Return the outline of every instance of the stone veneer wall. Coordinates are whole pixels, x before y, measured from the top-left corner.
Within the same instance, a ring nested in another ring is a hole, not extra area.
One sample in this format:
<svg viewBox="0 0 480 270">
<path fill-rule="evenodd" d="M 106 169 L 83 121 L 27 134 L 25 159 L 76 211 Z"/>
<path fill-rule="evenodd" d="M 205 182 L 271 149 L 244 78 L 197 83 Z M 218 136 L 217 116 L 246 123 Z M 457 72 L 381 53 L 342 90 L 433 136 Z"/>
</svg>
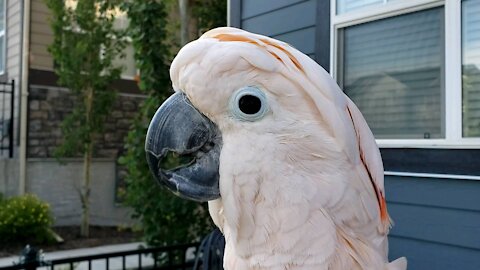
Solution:
<svg viewBox="0 0 480 270">
<path fill-rule="evenodd" d="M 62 135 L 60 126 L 65 116 L 71 112 L 74 105 L 74 98 L 67 89 L 55 87 L 31 87 L 29 95 L 28 143 L 28 158 L 44 158 L 53 157 L 55 149 L 62 141 Z M 139 95 L 119 94 L 117 98 L 111 113 L 107 116 L 106 120 L 104 133 L 99 135 L 99 139 L 96 144 L 94 157 L 99 158 L 116 158 L 124 143 L 124 139 L 144 97 Z"/>
<path fill-rule="evenodd" d="M 82 158 L 65 158 L 66 164 L 60 164 L 53 158 L 55 149 L 62 141 L 61 124 L 66 115 L 73 110 L 75 99 L 67 89 L 55 87 L 37 87 L 30 87 L 28 122 L 28 157 L 26 191 L 37 195 L 43 200 L 50 204 L 55 220 L 55 225 L 76 225 L 80 223 L 81 202 L 78 194 L 82 181 Z M 111 111 L 106 119 L 104 132 L 99 135 L 99 139 L 96 145 L 92 166 L 91 201 L 91 225 L 130 225 L 136 223 L 130 218 L 132 210 L 117 203 L 116 196 L 118 190 L 122 184 L 121 176 L 122 170 L 116 163 L 116 159 L 124 144 L 124 139 L 139 108 L 145 97 L 139 95 L 119 94 Z M 0 188 L 6 184 L 11 178 L 0 182 Z"/>
</svg>

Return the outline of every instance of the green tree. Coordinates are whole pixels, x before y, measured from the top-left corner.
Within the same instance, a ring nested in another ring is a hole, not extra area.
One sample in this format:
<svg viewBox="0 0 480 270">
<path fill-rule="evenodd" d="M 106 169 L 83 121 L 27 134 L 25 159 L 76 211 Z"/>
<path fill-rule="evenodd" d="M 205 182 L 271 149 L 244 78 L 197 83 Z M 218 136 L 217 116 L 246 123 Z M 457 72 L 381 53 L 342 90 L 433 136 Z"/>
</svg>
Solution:
<svg viewBox="0 0 480 270">
<path fill-rule="evenodd" d="M 143 227 L 145 240 L 151 245 L 163 245 L 197 240 L 213 228 L 206 205 L 184 200 L 175 196 L 170 192 L 156 184 L 148 168 L 144 146 L 148 125 L 156 110 L 159 106 L 171 93 L 169 73 L 169 66 L 172 58 L 171 51 L 171 41 L 167 35 L 167 28 L 172 29 L 172 25 L 178 26 L 178 21 L 167 20 L 167 18 L 175 18 L 175 16 L 167 16 L 166 8 L 174 6 L 172 1 L 147 0 L 143 1 L 127 1 L 123 4 L 123 8 L 127 13 L 130 20 L 128 33 L 131 38 L 135 51 L 135 57 L 140 74 L 139 81 L 139 88 L 148 95 L 126 140 L 126 154 L 120 158 L 120 163 L 127 168 L 126 184 L 127 182 L 126 204 L 132 206 L 135 212 L 134 217 L 140 219 Z M 226 13 L 222 16 L 226 19 Z"/>
<path fill-rule="evenodd" d="M 198 32 L 202 33 L 216 27 L 226 26 L 227 10 L 227 0 L 198 0 L 193 3 L 192 13 L 197 21 Z"/>
<path fill-rule="evenodd" d="M 120 78 L 122 67 L 115 67 L 112 63 L 115 58 L 122 55 L 125 44 L 123 31 L 114 28 L 115 17 L 119 11 L 114 0 L 83 0 L 79 1 L 45 0 L 52 13 L 51 24 L 54 35 L 54 41 L 49 47 L 49 51 L 52 55 L 55 63 L 55 71 L 59 78 L 57 83 L 68 88 L 76 98 L 76 103 L 71 114 L 66 117 L 62 123 L 63 141 L 62 145 L 57 148 L 57 157 L 83 155 L 84 164 L 83 175 L 83 181 L 80 193 L 82 208 L 81 235 L 85 237 L 89 236 L 89 209 L 91 173 L 91 167 L 96 135 L 102 132 L 104 120 L 113 104 L 115 96 L 115 92 L 111 87 L 113 81 Z"/>
<path fill-rule="evenodd" d="M 202 207 L 196 203 L 177 198 L 154 182 L 148 168 L 144 146 L 145 138 L 149 122 L 159 105 L 171 94 L 169 74 L 169 62 L 171 58 L 168 47 L 165 42 L 166 38 L 166 16 L 165 5 L 163 1 L 149 0 L 145 1 L 133 1 L 125 2 L 123 7 L 127 12 L 130 21 L 128 32 L 135 50 L 135 57 L 140 74 L 139 81 L 139 88 L 148 95 L 128 135 L 126 142 L 126 154 L 119 160 L 126 168 L 128 173 L 126 179 L 127 184 L 126 203 L 134 208 L 134 217 L 139 218 L 142 224 L 145 239 L 149 245 L 164 245 L 179 242 L 189 241 L 204 234 L 209 225 L 208 212 Z"/>
</svg>

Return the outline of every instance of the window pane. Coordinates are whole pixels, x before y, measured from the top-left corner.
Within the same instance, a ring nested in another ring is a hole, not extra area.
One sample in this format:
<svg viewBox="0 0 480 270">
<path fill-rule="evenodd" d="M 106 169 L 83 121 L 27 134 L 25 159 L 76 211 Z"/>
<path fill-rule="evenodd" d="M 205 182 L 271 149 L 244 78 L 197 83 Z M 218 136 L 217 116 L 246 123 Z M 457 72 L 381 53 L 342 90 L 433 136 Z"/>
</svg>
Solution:
<svg viewBox="0 0 480 270">
<path fill-rule="evenodd" d="M 389 139 L 444 138 L 443 57 L 443 7 L 425 11 L 417 12 L 345 28 L 343 35 L 343 53 L 339 59 L 339 81 L 346 93 L 357 105 L 366 119 L 376 138 Z"/>
<path fill-rule="evenodd" d="M 125 78 L 131 79 L 134 78 L 137 73 L 134 56 L 134 49 L 132 44 L 130 44 L 124 49 L 125 57 L 126 58 L 122 58 L 118 57 L 114 59 L 113 64 L 116 66 L 120 66 L 123 68 L 122 75 Z"/>
<path fill-rule="evenodd" d="M 385 1 L 381 0 L 337 0 L 336 6 L 337 10 L 337 14 L 347 13 L 348 12 L 366 7 L 381 4 Z"/>
<path fill-rule="evenodd" d="M 4 26 L 5 16 L 5 0 L 0 0 L 0 31 L 4 31 L 5 29 L 4 30 L 5 24 Z"/>
<path fill-rule="evenodd" d="M 465 0 L 462 5 L 462 63 L 463 101 L 463 137 L 480 137 L 480 1 L 476 0 Z"/>
<path fill-rule="evenodd" d="M 1 75 L 4 71 L 5 65 L 4 67 L 5 61 L 4 57 L 5 57 L 4 51 L 5 45 L 5 38 L 2 34 L 2 36 L 0 36 L 0 73 Z"/>
<path fill-rule="evenodd" d="M 0 74 L 3 74 L 5 70 L 4 71 L 5 65 L 5 24 L 4 26 L 5 20 L 5 0 L 0 0 Z"/>
<path fill-rule="evenodd" d="M 125 69 L 122 75 L 132 78 L 137 74 L 137 71 L 135 63 L 134 54 L 134 50 L 133 45 L 130 44 L 130 45 L 125 48 L 126 57 L 123 59 L 125 67 Z"/>
</svg>

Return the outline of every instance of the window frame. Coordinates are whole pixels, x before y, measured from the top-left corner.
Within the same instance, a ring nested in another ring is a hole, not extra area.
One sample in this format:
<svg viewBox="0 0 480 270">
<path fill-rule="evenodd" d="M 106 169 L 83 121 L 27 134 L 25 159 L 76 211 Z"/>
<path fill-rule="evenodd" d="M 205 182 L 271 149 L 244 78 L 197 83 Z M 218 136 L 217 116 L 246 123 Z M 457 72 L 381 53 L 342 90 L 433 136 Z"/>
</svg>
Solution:
<svg viewBox="0 0 480 270">
<path fill-rule="evenodd" d="M 5 75 L 6 73 L 6 66 L 7 62 L 6 60 L 7 54 L 6 56 L 7 44 L 7 16 L 8 14 L 7 9 L 8 5 L 7 4 L 7 0 L 4 0 L 3 5 L 3 10 L 4 14 L 3 19 L 3 29 L 0 29 L 0 37 L 3 36 L 3 48 L 0 52 L 2 59 L 0 60 L 3 65 L 3 69 L 0 69 L 0 75 Z"/>
<path fill-rule="evenodd" d="M 341 14 L 336 15 L 336 0 L 330 0 L 330 13 L 331 17 L 330 24 L 330 73 L 337 82 L 339 74 L 337 74 L 339 62 L 339 51 L 340 33 L 341 29 L 351 26 L 396 16 L 438 7 L 444 7 L 444 34 L 445 40 L 443 57 L 445 70 L 443 101 L 445 105 L 444 120 L 445 134 L 445 138 L 439 139 L 375 139 L 380 148 L 470 148 L 474 149 L 480 147 L 480 137 L 476 138 L 467 138 L 462 136 L 462 74 L 461 13 L 462 1 L 454 0 L 412 0 L 396 1 L 386 4 Z"/>
<path fill-rule="evenodd" d="M 122 80 L 135 80 L 136 78 L 139 74 L 139 70 L 136 65 L 136 60 L 134 56 L 133 59 L 133 64 L 135 68 L 135 75 L 132 76 L 124 73 L 125 71 L 126 70 L 122 70 L 122 72 L 120 76 Z M 120 27 L 121 29 L 125 29 L 127 28 L 129 24 L 129 20 L 127 15 L 125 13 L 124 16 L 120 16 L 115 19 L 121 23 Z M 133 46 L 133 41 L 131 37 L 127 36 L 126 38 L 127 44 L 125 47 L 125 49 L 129 47 L 129 46 Z M 126 61 L 124 61 L 123 65 L 127 65 Z M 135 49 L 133 48 L 134 49 L 133 53 L 135 54 Z M 126 56 L 125 58 L 122 60 L 126 60 Z"/>
</svg>

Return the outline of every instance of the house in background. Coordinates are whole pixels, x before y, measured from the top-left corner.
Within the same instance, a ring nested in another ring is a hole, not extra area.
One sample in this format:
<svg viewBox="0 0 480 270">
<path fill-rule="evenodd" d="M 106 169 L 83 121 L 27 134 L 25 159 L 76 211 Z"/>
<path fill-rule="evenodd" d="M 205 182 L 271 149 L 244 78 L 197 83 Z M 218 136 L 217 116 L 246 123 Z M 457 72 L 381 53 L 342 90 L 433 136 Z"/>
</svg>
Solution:
<svg viewBox="0 0 480 270">
<path fill-rule="evenodd" d="M 9 196 L 26 193 L 33 193 L 50 204 L 54 215 L 56 225 L 74 225 L 80 222 L 81 207 L 79 191 L 82 179 L 82 159 L 66 159 L 67 164 L 63 165 L 59 164 L 52 154 L 61 141 L 60 123 L 72 109 L 74 101 L 68 90 L 57 85 L 57 77 L 53 70 L 54 65 L 52 57 L 46 49 L 53 40 L 53 35 L 48 21 L 50 13 L 43 0 L 0 0 L 0 82 L 14 82 L 13 86 L 0 84 L 0 128 L 2 136 L 0 154 L 0 193 Z M 133 56 L 133 49 L 130 45 L 126 50 L 127 58 L 116 61 L 125 67 L 122 79 L 114 83 L 114 88 L 119 92 L 113 110 L 107 118 L 105 129 L 95 150 L 92 175 L 91 196 L 91 225 L 115 225 L 131 223 L 129 210 L 115 203 L 116 185 L 118 170 L 116 162 L 132 120 L 145 96 L 140 93 L 134 79 L 136 72 Z M 126 17 L 120 15 L 117 21 L 119 27 L 126 26 Z M 8 94 L 13 87 L 14 95 Z"/>
<path fill-rule="evenodd" d="M 263 0 L 229 0 L 229 25 L 285 41 L 308 55 L 326 69 L 362 111 L 377 140 L 384 160 L 386 193 L 390 213 L 395 223 L 390 235 L 390 259 L 406 256 L 409 261 L 409 269 L 480 269 L 480 35 L 480 0 Z"/>
</svg>

